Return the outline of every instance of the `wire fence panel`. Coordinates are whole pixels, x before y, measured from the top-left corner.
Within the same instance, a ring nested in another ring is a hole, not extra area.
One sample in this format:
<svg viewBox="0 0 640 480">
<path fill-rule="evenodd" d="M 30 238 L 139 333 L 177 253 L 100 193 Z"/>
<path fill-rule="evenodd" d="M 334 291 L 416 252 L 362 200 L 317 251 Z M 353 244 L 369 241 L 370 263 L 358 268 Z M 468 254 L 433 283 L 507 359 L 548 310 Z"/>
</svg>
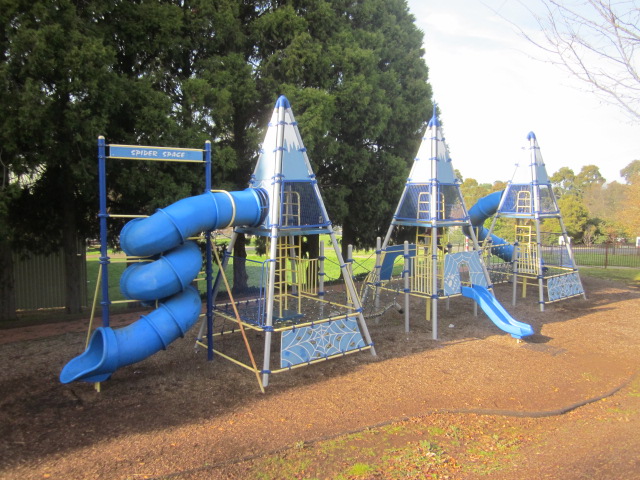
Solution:
<svg viewBox="0 0 640 480">
<path fill-rule="evenodd" d="M 625 244 L 600 244 L 596 245 L 573 245 L 572 250 L 577 266 L 594 267 L 617 267 L 640 268 L 640 248 L 633 245 Z M 552 246 L 543 246 L 543 257 L 546 263 L 565 266 L 570 264 L 566 248 L 562 246 L 554 245 Z M 450 246 L 449 252 L 455 252 L 464 251 L 470 248 L 468 243 L 456 243 Z"/>
<path fill-rule="evenodd" d="M 640 248 L 633 245 L 607 244 L 599 245 L 578 245 L 572 247 L 576 262 L 578 266 L 622 267 L 640 268 Z"/>
</svg>

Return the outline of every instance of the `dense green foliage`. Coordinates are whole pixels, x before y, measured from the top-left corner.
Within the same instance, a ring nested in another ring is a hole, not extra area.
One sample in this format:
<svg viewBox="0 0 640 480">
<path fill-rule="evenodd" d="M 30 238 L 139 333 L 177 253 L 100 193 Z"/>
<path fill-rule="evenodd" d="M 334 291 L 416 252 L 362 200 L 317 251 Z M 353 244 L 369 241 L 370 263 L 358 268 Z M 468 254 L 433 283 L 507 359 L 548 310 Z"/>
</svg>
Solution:
<svg viewBox="0 0 640 480">
<path fill-rule="evenodd" d="M 13 246 L 27 250 L 46 252 L 65 245 L 65 269 L 71 273 L 67 294 L 69 311 L 77 311 L 80 285 L 75 274 L 79 267 L 77 232 L 87 231 L 89 227 L 88 209 L 94 205 L 95 182 L 87 161 L 94 153 L 90 139 L 96 137 L 95 132 L 105 128 L 110 98 L 110 80 L 114 78 L 108 67 L 112 54 L 102 41 L 91 18 L 93 14 L 68 2 L 33 2 L 4 0 L 0 6 L 0 41 L 3 59 L 0 65 L 0 107 L 3 112 L 0 128 L 0 141 L 3 165 L 7 170 L 10 183 L 17 176 L 20 188 L 7 209 L 7 216 L 2 222 Z"/>
<path fill-rule="evenodd" d="M 371 0 L 362 2 L 333 1 L 316 1 L 301 2 L 271 11 L 261 17 L 258 22 L 256 43 L 262 59 L 257 69 L 264 82 L 272 82 L 270 90 L 280 91 L 289 97 L 300 125 L 301 132 L 320 183 L 332 221 L 343 226 L 343 242 L 361 246 L 372 246 L 376 239 L 387 227 L 419 143 L 419 138 L 432 109 L 430 88 L 426 82 L 427 69 L 422 58 L 422 33 L 416 29 L 404 1 Z M 285 43 L 282 38 L 282 31 L 288 31 L 290 36 Z"/>
<path fill-rule="evenodd" d="M 68 284 L 67 304 L 70 311 L 78 310 L 76 250 L 79 240 L 97 235 L 96 138 L 103 134 L 109 143 L 168 145 L 198 148 L 211 138 L 214 161 L 214 185 L 218 188 L 240 188 L 247 183 L 271 109 L 279 93 L 289 96 L 334 223 L 345 225 L 345 242 L 369 246 L 388 223 L 432 107 L 422 47 L 423 35 L 416 27 L 404 0 L 278 0 L 140 0 L 129 2 L 114 0 L 0 0 L 0 156 L 4 170 L 0 214 L 3 244 L 27 251 L 65 250 Z M 112 163 L 109 172 L 109 198 L 111 210 L 118 213 L 146 212 L 203 189 L 202 171 L 173 164 Z M 121 225 L 110 221 L 112 245 Z M 10 183 L 13 195 L 6 195 Z"/>
</svg>

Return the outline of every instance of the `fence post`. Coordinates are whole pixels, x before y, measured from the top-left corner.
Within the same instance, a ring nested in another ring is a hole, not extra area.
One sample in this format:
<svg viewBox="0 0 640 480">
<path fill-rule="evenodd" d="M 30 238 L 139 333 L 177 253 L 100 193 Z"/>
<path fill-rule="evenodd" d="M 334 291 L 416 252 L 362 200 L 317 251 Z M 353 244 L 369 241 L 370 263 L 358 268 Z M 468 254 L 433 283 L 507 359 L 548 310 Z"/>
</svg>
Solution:
<svg viewBox="0 0 640 480">
<path fill-rule="evenodd" d="M 609 244 L 607 243 L 605 243 L 605 255 L 604 268 L 606 269 L 608 265 L 608 256 Z"/>
</svg>

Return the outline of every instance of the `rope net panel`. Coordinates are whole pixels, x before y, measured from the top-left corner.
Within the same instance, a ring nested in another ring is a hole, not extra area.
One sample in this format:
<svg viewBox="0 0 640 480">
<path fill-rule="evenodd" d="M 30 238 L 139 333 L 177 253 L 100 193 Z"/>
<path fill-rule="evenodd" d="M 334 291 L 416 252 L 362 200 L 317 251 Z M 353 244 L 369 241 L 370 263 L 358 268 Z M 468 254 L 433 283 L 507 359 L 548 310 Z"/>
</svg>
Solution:
<svg viewBox="0 0 640 480">
<path fill-rule="evenodd" d="M 284 230 L 288 228 L 311 227 L 325 227 L 331 224 L 323 211 L 320 199 L 315 189 L 314 183 L 306 181 L 284 181 L 282 191 L 280 227 Z"/>
<path fill-rule="evenodd" d="M 395 218 L 398 220 L 416 222 L 433 221 L 464 222 L 467 217 L 466 210 L 460 192 L 459 186 L 455 184 L 438 184 L 437 189 L 437 199 L 435 207 L 435 217 L 432 216 L 431 209 L 432 211 L 431 184 L 407 184 L 404 192 Z"/>
</svg>

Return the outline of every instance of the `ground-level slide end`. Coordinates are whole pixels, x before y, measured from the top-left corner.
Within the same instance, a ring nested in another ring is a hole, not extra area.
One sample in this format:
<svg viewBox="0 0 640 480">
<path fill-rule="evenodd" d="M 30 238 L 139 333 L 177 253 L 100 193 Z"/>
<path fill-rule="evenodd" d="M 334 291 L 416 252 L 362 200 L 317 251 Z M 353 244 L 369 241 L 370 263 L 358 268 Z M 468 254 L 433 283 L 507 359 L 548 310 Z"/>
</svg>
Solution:
<svg viewBox="0 0 640 480">
<path fill-rule="evenodd" d="M 140 361 L 167 347 L 172 342 L 183 335 L 196 323 L 201 311 L 201 301 L 198 291 L 192 287 L 188 288 L 160 304 L 159 308 L 142 317 L 131 325 L 115 330 L 108 327 L 100 327 L 95 330 L 85 352 L 68 362 L 60 373 L 60 382 L 66 384 L 74 381 L 99 382 L 107 380 L 117 369 Z"/>
<path fill-rule="evenodd" d="M 473 299 L 482 309 L 496 326 L 514 337 L 519 339 L 534 334 L 533 328 L 528 324 L 517 321 L 511 316 L 491 293 L 485 287 L 478 285 L 472 285 L 471 287 L 463 286 L 461 292 L 463 296 Z"/>
</svg>

